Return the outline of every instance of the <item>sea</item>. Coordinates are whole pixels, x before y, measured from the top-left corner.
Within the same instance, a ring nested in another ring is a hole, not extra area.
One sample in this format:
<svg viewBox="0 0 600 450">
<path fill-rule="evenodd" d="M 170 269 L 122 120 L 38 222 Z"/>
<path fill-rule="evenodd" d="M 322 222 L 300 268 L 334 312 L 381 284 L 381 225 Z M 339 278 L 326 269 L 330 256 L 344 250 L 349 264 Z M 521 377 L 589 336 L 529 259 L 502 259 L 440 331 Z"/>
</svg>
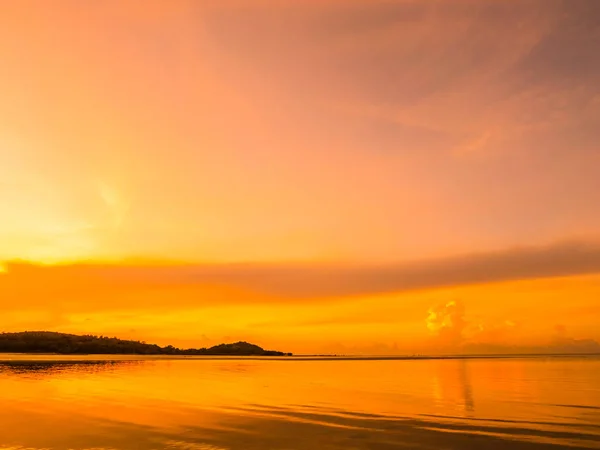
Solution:
<svg viewBox="0 0 600 450">
<path fill-rule="evenodd" d="M 536 357 L 412 359 L 408 358 L 311 358 L 143 357 L 19 355 L 0 355 L 0 450 L 149 449 L 225 450 L 474 449 L 600 449 L 600 357 Z"/>
</svg>

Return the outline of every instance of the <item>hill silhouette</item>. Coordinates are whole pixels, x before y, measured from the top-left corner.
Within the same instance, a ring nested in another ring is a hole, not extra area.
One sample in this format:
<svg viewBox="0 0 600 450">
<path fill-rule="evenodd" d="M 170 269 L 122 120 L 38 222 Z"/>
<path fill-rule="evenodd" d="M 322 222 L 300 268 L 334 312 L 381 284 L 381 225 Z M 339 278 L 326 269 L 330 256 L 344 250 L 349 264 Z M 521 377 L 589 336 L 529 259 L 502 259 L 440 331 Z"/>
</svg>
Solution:
<svg viewBox="0 0 600 450">
<path fill-rule="evenodd" d="M 228 344 L 222 344 L 208 348 L 190 349 L 181 349 L 171 346 L 162 347 L 154 344 L 149 344 L 140 341 L 124 340 L 113 337 L 109 337 L 89 335 L 78 335 L 44 331 L 27 331 L 29 332 L 5 333 L 0 333 L 0 353 L 46 353 L 69 354 L 128 354 L 151 355 L 208 355 L 255 356 L 291 356 L 291 354 L 277 351 L 265 350 L 259 346 L 245 342 L 240 342 Z"/>
</svg>

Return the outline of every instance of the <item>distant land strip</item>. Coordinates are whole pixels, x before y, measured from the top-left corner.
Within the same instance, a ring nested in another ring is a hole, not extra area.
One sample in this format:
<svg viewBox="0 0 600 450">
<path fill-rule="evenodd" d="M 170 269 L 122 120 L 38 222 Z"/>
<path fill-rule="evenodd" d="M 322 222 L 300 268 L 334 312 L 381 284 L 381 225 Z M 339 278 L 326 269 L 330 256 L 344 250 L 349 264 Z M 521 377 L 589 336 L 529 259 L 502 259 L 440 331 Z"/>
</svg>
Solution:
<svg viewBox="0 0 600 450">
<path fill-rule="evenodd" d="M 165 347 L 138 341 L 119 339 L 115 337 L 109 337 L 89 335 L 78 335 L 45 331 L 24 331 L 26 332 L 6 333 L 0 333 L 0 353 L 48 353 L 68 355 L 103 354 L 128 355 L 197 355 L 220 356 L 292 356 L 292 354 L 278 351 L 266 350 L 257 345 L 244 342 L 217 345 L 209 348 L 189 349 L 180 349 L 170 345 Z"/>
</svg>

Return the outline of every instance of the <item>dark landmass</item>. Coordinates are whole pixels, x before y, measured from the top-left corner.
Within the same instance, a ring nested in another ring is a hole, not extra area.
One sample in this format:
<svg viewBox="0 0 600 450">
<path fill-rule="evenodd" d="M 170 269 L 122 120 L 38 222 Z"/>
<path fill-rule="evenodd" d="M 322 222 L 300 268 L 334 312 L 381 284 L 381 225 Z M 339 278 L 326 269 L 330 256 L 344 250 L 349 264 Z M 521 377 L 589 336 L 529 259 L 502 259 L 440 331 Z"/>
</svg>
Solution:
<svg viewBox="0 0 600 450">
<path fill-rule="evenodd" d="M 240 342 L 228 344 L 222 344 L 208 348 L 190 349 L 181 349 L 171 346 L 163 347 L 138 341 L 126 340 L 101 336 L 85 335 L 77 335 L 43 331 L 32 331 L 28 332 L 8 333 L 0 333 L 0 353 L 45 353 L 68 354 L 127 354 L 150 355 L 189 355 L 240 356 L 289 356 L 293 354 L 276 351 L 266 350 L 256 345 L 245 342 Z"/>
</svg>

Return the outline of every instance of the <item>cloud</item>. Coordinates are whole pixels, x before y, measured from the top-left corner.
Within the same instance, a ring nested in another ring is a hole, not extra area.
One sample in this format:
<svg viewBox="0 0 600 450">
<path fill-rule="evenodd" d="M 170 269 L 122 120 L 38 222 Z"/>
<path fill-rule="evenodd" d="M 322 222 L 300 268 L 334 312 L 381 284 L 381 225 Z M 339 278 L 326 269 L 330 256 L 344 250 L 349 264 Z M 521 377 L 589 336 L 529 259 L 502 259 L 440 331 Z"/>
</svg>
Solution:
<svg viewBox="0 0 600 450">
<path fill-rule="evenodd" d="M 519 332 L 521 328 L 519 324 L 512 320 L 491 321 L 468 315 L 465 306 L 461 301 L 452 300 L 446 303 L 433 306 L 429 309 L 426 321 L 427 327 L 434 337 L 435 348 L 443 352 L 458 354 L 600 354 L 600 342 L 593 339 L 577 339 L 567 336 L 566 326 L 560 325 L 554 326 L 554 331 L 548 334 L 546 342 L 538 345 L 531 345 L 522 341 Z"/>
<path fill-rule="evenodd" d="M 456 345 L 462 343 L 464 330 L 467 324 L 465 317 L 464 305 L 460 302 L 454 300 L 442 305 L 437 305 L 429 309 L 427 320 L 427 328 L 445 343 Z"/>
<path fill-rule="evenodd" d="M 555 333 L 549 346 L 550 349 L 552 349 L 558 353 L 596 353 L 600 354 L 600 342 L 592 339 L 577 339 L 569 336 L 565 325 L 555 325 Z"/>
<path fill-rule="evenodd" d="M 7 300 L 1 303 L 4 308 L 12 303 L 10 298 L 17 299 L 16 304 L 45 304 L 49 298 L 54 302 L 65 303 L 76 309 L 86 308 L 86 299 L 98 303 L 95 307 L 116 308 L 140 306 L 199 306 L 219 303 L 304 302 L 327 298 L 337 298 L 440 288 L 454 286 L 596 273 L 600 272 L 600 245 L 592 242 L 562 243 L 541 247 L 519 248 L 440 259 L 388 264 L 300 264 L 286 263 L 261 264 L 257 263 L 200 265 L 172 264 L 157 265 L 79 264 L 60 266 L 42 266 L 24 263 L 5 263 L 5 273 L 0 274 L 0 289 Z M 130 294 L 125 302 L 113 294 Z M 165 305 L 165 296 L 170 298 Z"/>
<path fill-rule="evenodd" d="M 459 300 L 453 300 L 443 304 L 436 304 L 429 309 L 426 321 L 428 330 L 435 336 L 436 344 L 443 348 L 449 348 L 455 351 L 461 351 L 466 347 L 477 345 L 495 345 L 499 343 L 506 345 L 512 342 L 516 332 L 519 328 L 517 323 L 511 319 L 499 320 L 492 320 L 467 314 L 465 304 Z"/>
</svg>

